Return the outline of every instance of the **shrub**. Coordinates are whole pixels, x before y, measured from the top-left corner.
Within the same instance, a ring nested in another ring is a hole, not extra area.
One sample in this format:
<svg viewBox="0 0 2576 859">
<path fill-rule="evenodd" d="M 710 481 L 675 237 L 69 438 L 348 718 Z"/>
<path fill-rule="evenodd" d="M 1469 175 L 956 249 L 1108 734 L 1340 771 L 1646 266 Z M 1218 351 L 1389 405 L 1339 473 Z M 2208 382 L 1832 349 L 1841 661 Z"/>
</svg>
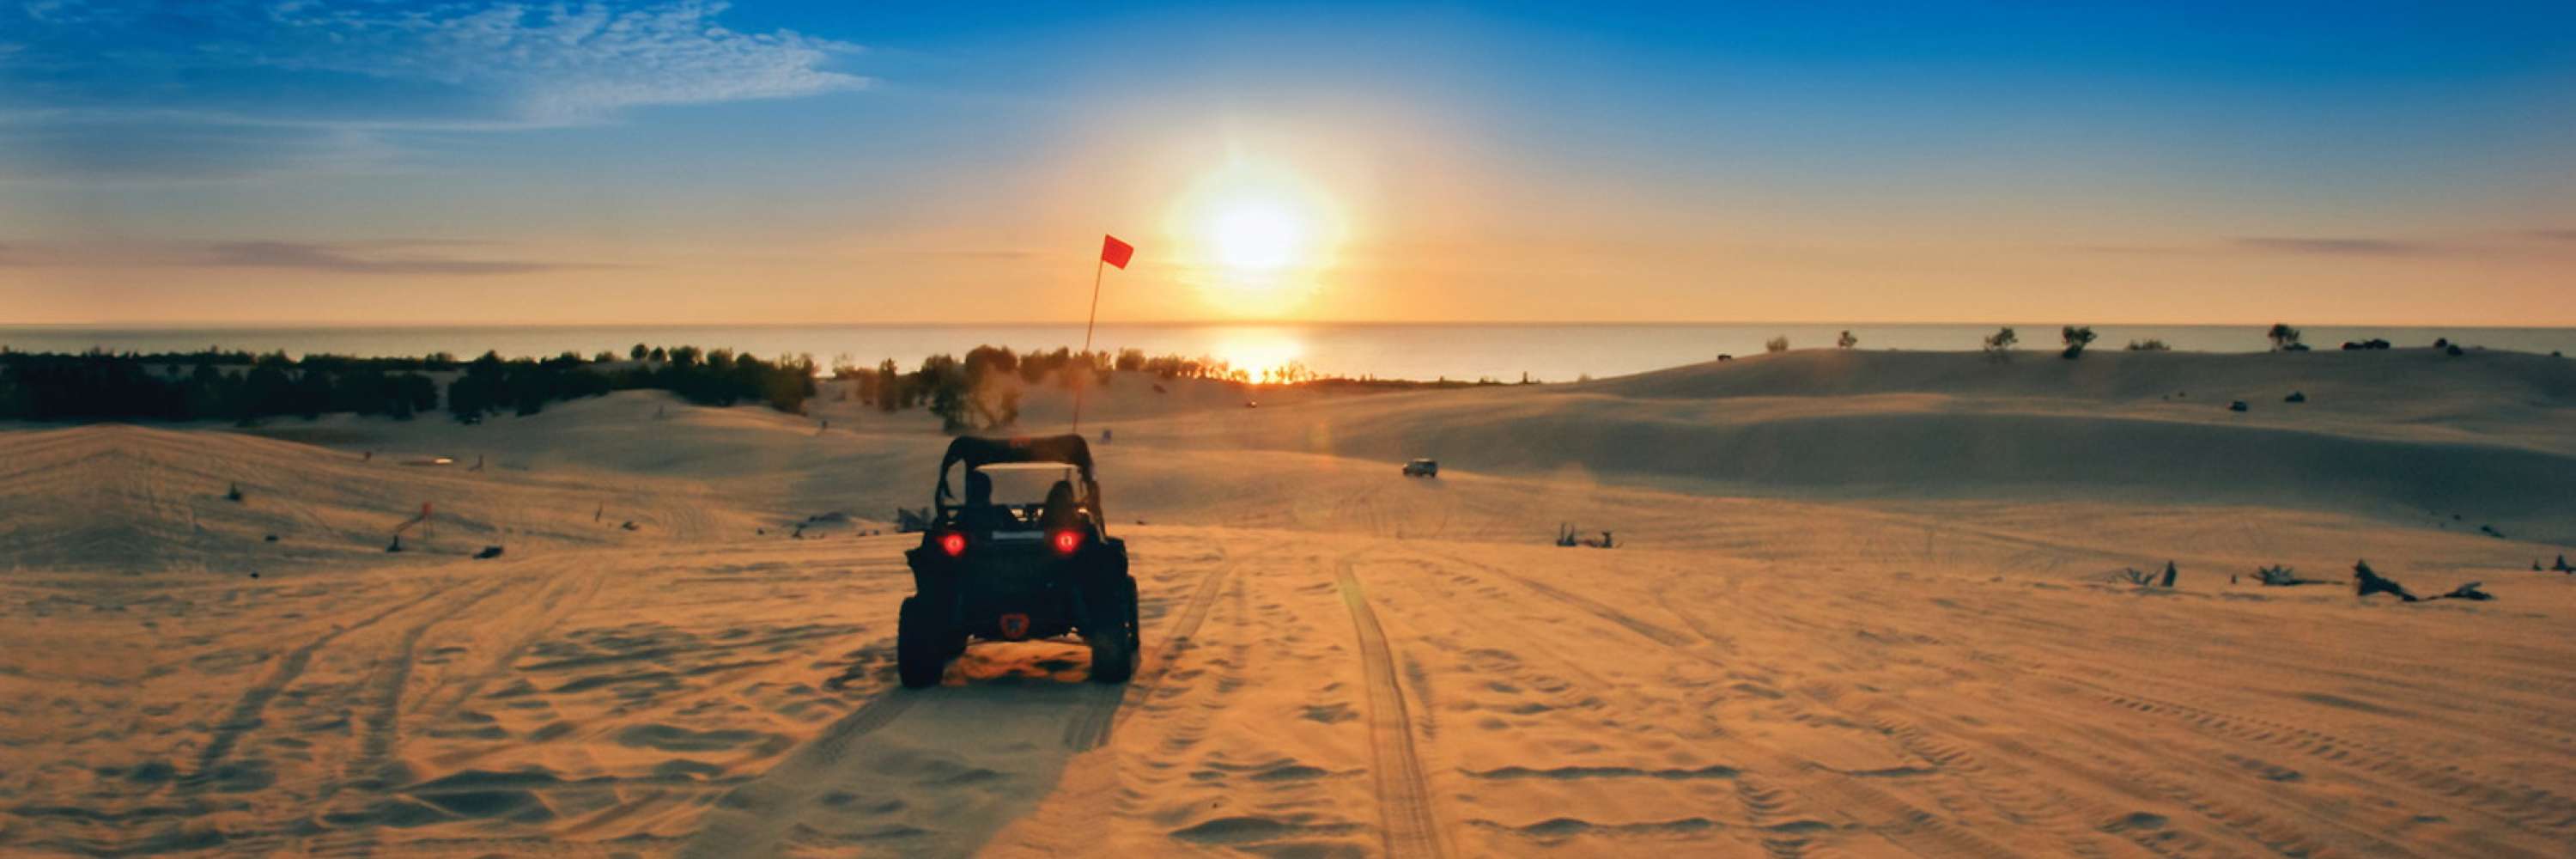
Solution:
<svg viewBox="0 0 2576 859">
<path fill-rule="evenodd" d="M 2016 346 L 2018 342 L 2017 332 L 2011 327 L 2005 326 L 1983 340 L 1983 349 L 1993 360 L 2008 360 L 2011 352 Z"/>
<path fill-rule="evenodd" d="M 2125 348 L 2130 351 L 2170 351 L 2170 348 L 2162 339 L 2150 339 L 2139 341 L 2130 341 Z"/>
<path fill-rule="evenodd" d="M 2070 326 L 2063 326 L 2061 335 L 2064 348 L 2060 357 L 2070 360 L 2078 358 L 2085 348 L 2096 339 L 2096 333 L 2088 326 Z"/>
<path fill-rule="evenodd" d="M 1784 336 L 1775 336 L 1765 342 L 1766 353 L 1779 353 L 1787 351 L 1790 347 L 1790 341 Z"/>
<path fill-rule="evenodd" d="M 1836 342 L 1837 347 L 1843 349 L 1852 349 L 1857 345 L 1858 339 L 1848 329 L 1841 332 Z"/>
</svg>

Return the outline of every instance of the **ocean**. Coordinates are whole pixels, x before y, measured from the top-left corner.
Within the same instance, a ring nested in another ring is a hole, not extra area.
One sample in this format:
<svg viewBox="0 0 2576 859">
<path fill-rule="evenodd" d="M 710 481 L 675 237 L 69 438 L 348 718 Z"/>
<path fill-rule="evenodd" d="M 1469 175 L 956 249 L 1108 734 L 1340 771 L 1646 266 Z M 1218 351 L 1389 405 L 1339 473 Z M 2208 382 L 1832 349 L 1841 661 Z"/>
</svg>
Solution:
<svg viewBox="0 0 2576 859">
<path fill-rule="evenodd" d="M 1768 323 L 1582 324 L 1209 324 L 1101 325 L 1094 348 L 1214 358 L 1255 371 L 1295 362 L 1319 374 L 1388 378 L 1517 381 L 1524 377 L 1550 382 L 1626 374 L 1761 352 L 1769 338 L 1786 337 L 1793 348 L 1829 347 L 1848 329 L 1863 349 L 1972 350 L 1997 324 L 1772 324 Z M 399 357 L 443 352 L 468 357 L 495 350 L 506 357 L 545 357 L 571 351 L 587 356 L 606 350 L 623 356 L 633 344 L 722 348 L 765 357 L 810 355 L 826 366 L 840 361 L 869 367 L 888 357 L 909 370 L 931 353 L 959 354 L 982 343 L 1036 351 L 1080 346 L 1085 332 L 1080 324 L 819 324 L 523 327 L 271 327 L 139 328 L 78 326 L 0 326 L 0 345 L 20 351 L 192 351 L 211 348 Z M 2370 326 L 2305 327 L 2306 343 L 2331 350 L 2346 340 L 2384 338 L 2399 346 L 2424 346 L 2441 337 L 2475 347 L 2542 353 L 2576 351 L 2576 329 Z M 2179 351 L 2249 352 L 2269 349 L 2264 326 L 2096 325 L 2095 350 L 2118 350 L 2131 340 L 2160 339 Z M 2052 350 L 2058 346 L 2059 323 L 2014 324 L 2025 349 Z"/>
</svg>

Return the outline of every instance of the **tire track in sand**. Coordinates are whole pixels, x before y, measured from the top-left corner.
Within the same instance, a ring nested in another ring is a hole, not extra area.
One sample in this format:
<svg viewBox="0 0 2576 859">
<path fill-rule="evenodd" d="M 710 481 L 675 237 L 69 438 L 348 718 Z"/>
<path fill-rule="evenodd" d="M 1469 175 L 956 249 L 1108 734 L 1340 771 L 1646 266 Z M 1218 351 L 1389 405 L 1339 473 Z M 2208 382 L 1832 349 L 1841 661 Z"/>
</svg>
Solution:
<svg viewBox="0 0 2576 859">
<path fill-rule="evenodd" d="M 710 858 L 777 855 L 782 842 L 797 827 L 796 812 L 811 805 L 831 784 L 816 775 L 837 770 L 856 741 L 894 721 L 924 697 L 900 688 L 889 688 L 833 724 L 817 737 L 760 777 L 725 794 L 708 813 L 710 819 L 677 855 Z"/>
<path fill-rule="evenodd" d="M 1348 557 L 1335 560 L 1338 586 L 1353 619 L 1367 681 L 1367 710 L 1373 761 L 1371 773 L 1375 781 L 1386 854 L 1391 857 L 1442 857 L 1449 854 L 1445 836 L 1432 813 L 1428 786 L 1412 739 L 1412 726 L 1386 640 Z"/>
<path fill-rule="evenodd" d="M 1741 743 L 1739 749 L 1762 772 L 1778 777 L 1778 785 L 1818 808 L 1829 809 L 1898 849 L 1925 857 L 1997 857 L 2021 855 L 1963 827 L 1955 826 L 1896 796 L 1858 782 L 1789 751 L 1757 743 Z M 1601 602 L 1501 568 L 1449 554 L 1434 556 L 1511 580 L 1538 593 L 1621 627 L 1678 655 L 1725 670 L 1731 666 L 1719 655 L 1704 651 L 1703 645 L 1725 648 L 1728 642 L 1711 639 L 1702 641 L 1633 616 Z M 1792 845 L 1765 846 L 1775 849 Z"/>
<path fill-rule="evenodd" d="M 1200 578 L 1200 583 L 1171 629 L 1160 634 L 1165 643 L 1157 652 L 1155 660 L 1121 688 L 1097 688 L 1066 725 L 1062 738 L 1065 746 L 1076 751 L 1086 751 L 1106 744 L 1117 723 L 1134 711 L 1128 704 L 1140 704 L 1151 699 L 1172 663 L 1187 654 L 1194 643 L 1193 636 L 1208 616 L 1223 583 L 1239 565 L 1221 561 Z"/>
<path fill-rule="evenodd" d="M 270 675 L 244 693 L 223 721 L 219 723 L 199 757 L 196 771 L 177 780 L 182 792 L 192 792 L 207 786 L 243 736 L 264 724 L 263 716 L 269 703 L 304 672 L 314 654 L 341 636 L 366 627 L 439 596 L 442 590 L 431 586 L 422 595 L 345 626 L 337 627 L 287 654 Z"/>
</svg>

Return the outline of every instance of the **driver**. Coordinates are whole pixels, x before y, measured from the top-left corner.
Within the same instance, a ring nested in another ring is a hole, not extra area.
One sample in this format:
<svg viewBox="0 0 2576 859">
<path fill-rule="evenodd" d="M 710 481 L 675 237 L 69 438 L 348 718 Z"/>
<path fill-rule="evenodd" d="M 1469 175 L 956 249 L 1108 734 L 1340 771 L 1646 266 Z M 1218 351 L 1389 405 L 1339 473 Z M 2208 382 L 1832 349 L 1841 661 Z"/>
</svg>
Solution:
<svg viewBox="0 0 2576 859">
<path fill-rule="evenodd" d="M 965 476 L 965 499 L 959 513 L 960 523 L 969 530 L 984 531 L 1001 529 L 1012 523 L 1008 512 L 992 502 L 993 483 L 991 477 L 978 470 L 968 470 Z"/>
</svg>

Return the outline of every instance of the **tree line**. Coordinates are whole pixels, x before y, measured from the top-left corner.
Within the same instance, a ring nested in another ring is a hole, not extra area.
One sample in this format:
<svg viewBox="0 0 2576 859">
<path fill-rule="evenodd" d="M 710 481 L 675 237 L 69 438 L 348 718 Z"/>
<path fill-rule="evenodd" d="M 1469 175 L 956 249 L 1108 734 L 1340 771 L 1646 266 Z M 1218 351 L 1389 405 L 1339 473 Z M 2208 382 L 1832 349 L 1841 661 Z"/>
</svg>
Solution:
<svg viewBox="0 0 2576 859">
<path fill-rule="evenodd" d="M 24 353 L 0 347 L 0 419 L 47 421 L 139 420 L 252 422 L 275 417 L 315 418 L 330 412 L 409 419 L 442 408 L 455 419 L 471 421 L 496 413 L 537 414 L 549 403 L 632 389 L 665 389 L 693 403 L 723 406 L 752 401 L 797 414 L 816 390 L 811 358 L 768 361 L 723 350 L 701 351 L 689 346 L 666 351 L 662 360 L 619 362 L 607 352 L 589 359 L 570 352 L 547 359 L 505 359 L 492 352 L 466 362 L 444 353 L 421 357 L 369 358 L 323 354 L 295 357 L 213 349 L 192 353 Z"/>
<path fill-rule="evenodd" d="M 549 404 L 624 390 L 664 390 L 692 403 L 715 406 L 757 403 L 798 415 L 817 392 L 818 366 L 809 355 L 768 360 L 727 350 L 637 343 L 625 355 L 563 353 L 550 358 L 504 358 L 492 351 L 467 361 L 445 352 L 416 357 L 301 356 L 214 348 L 193 352 L 27 353 L 0 346 L 0 419 L 47 421 L 145 420 L 162 421 L 228 420 L 240 422 L 341 413 L 408 419 L 442 409 L 457 420 L 474 421 L 491 414 L 537 415 Z M 1154 374 L 1160 378 L 1307 383 L 1319 378 L 1299 365 L 1252 374 L 1216 359 L 1148 355 L 1139 349 L 1084 353 L 1065 348 L 1025 352 L 980 345 L 959 357 L 938 353 L 906 372 L 891 358 L 871 369 L 836 361 L 830 378 L 850 383 L 864 404 L 888 412 L 927 407 L 949 431 L 1009 426 L 1017 420 L 1022 387 L 1043 382 L 1109 384 L 1114 371 Z"/>
</svg>

